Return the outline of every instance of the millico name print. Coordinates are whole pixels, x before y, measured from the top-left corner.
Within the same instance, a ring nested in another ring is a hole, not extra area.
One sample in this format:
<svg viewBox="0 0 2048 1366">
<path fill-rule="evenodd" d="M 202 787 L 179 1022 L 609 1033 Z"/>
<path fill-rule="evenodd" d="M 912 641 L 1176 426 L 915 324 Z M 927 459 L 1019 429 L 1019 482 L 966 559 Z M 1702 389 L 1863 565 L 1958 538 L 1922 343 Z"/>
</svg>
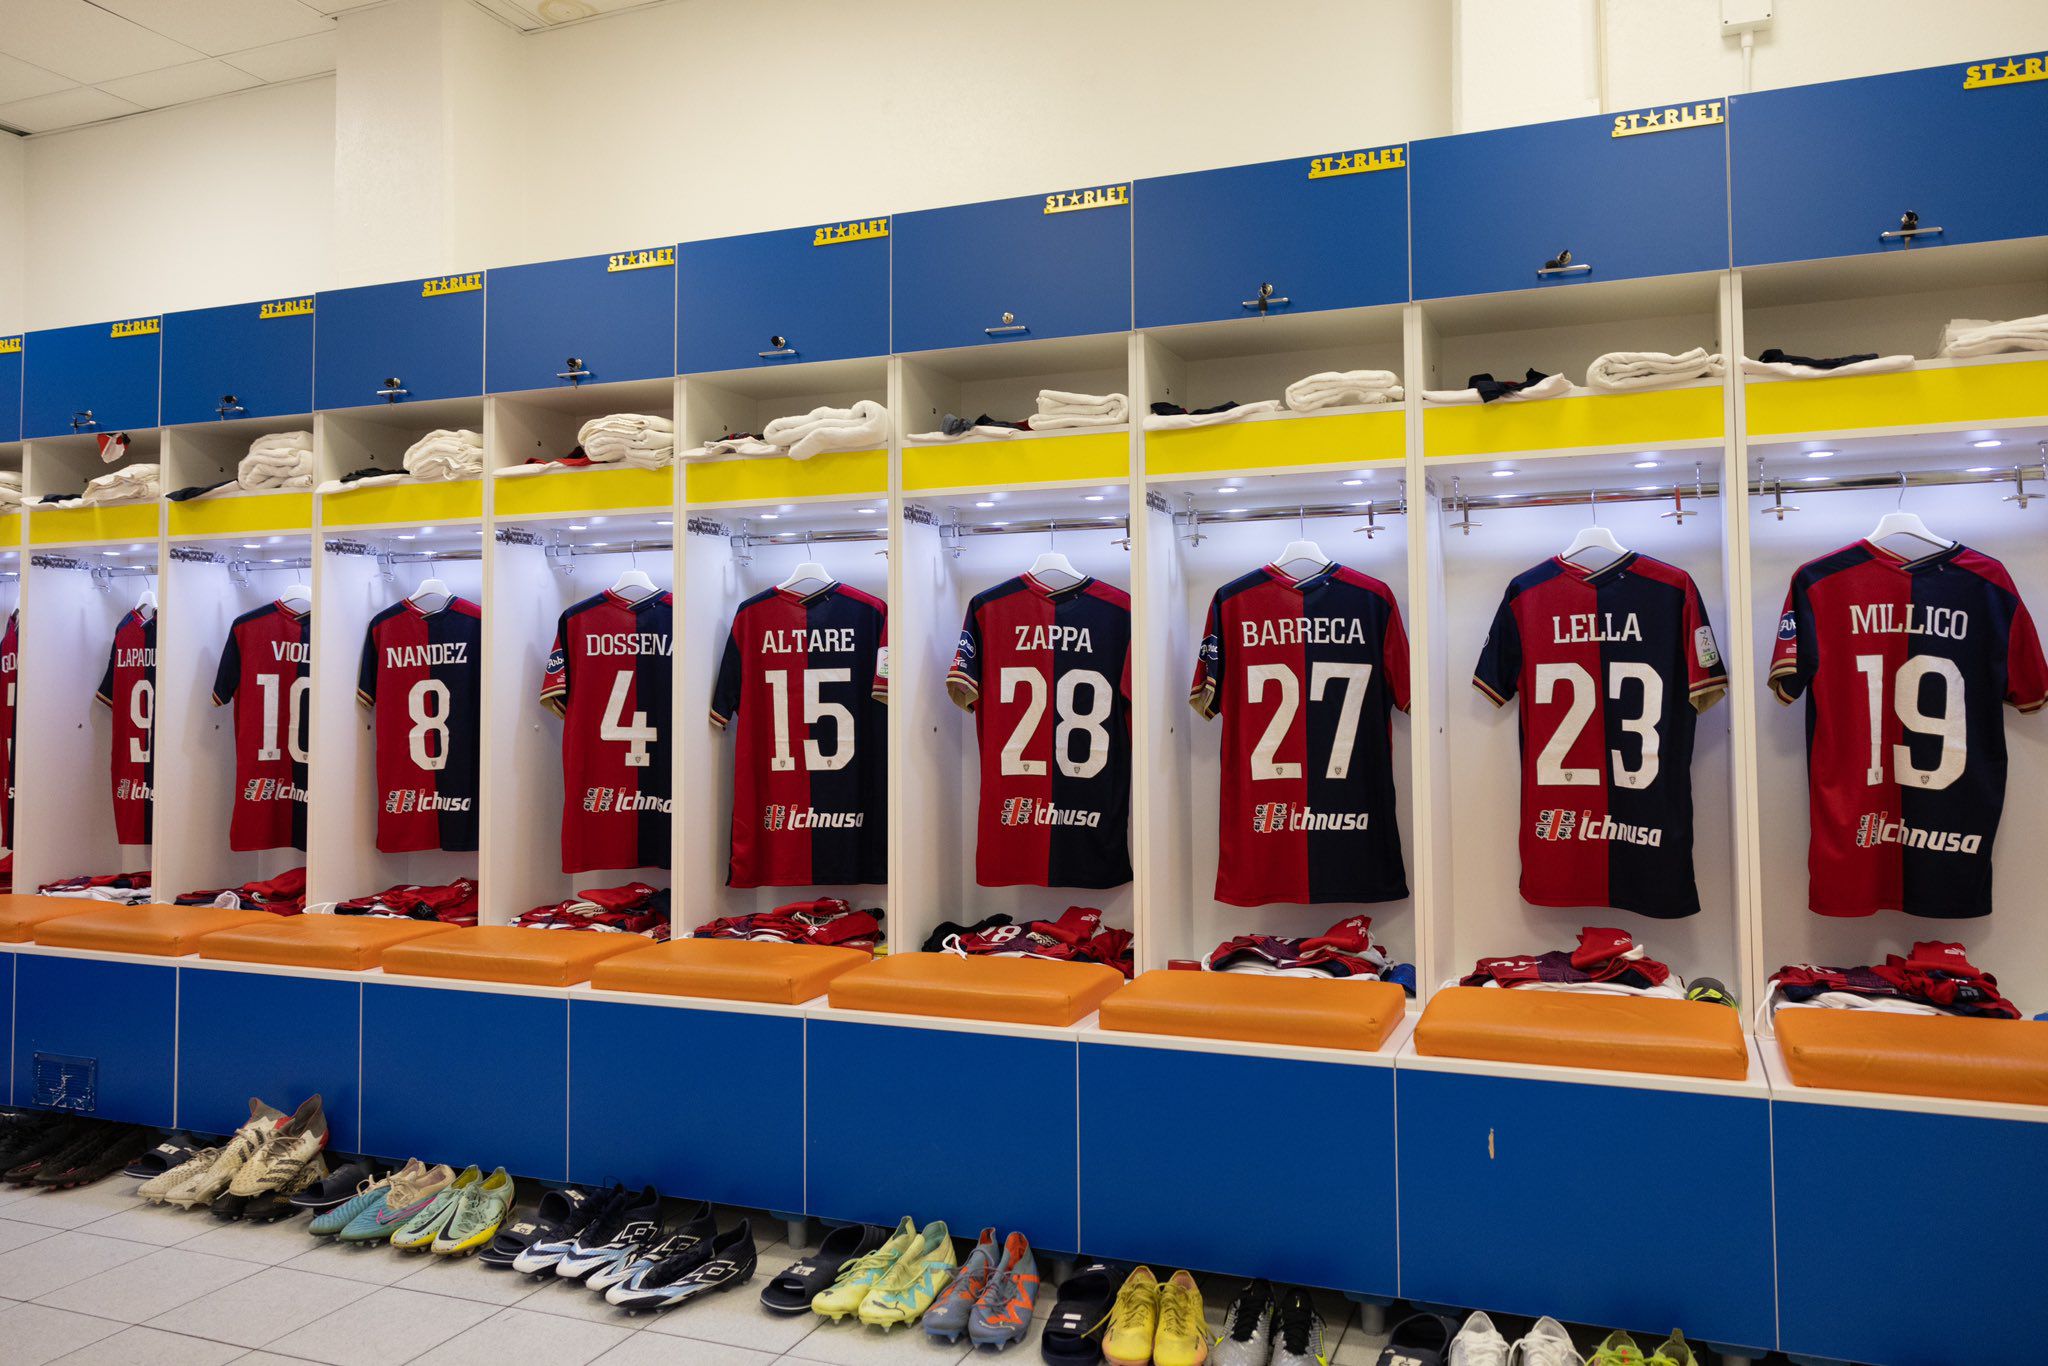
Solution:
<svg viewBox="0 0 2048 1366">
<path fill-rule="evenodd" d="M 1879 603 L 1863 605 L 1851 605 L 1851 631 L 1855 634 L 1889 634 L 1928 635 L 1957 640 L 1967 638 L 1969 619 L 1964 609 Z"/>
</svg>

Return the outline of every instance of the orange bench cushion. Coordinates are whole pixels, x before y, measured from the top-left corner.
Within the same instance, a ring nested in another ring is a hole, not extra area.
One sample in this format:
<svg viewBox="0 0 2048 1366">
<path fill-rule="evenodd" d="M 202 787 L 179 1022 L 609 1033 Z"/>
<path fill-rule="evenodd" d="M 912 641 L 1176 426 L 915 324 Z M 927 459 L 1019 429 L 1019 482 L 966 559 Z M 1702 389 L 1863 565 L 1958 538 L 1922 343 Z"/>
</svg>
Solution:
<svg viewBox="0 0 2048 1366">
<path fill-rule="evenodd" d="M 34 938 L 37 927 L 49 920 L 107 908 L 107 903 L 84 899 L 23 894 L 19 895 L 0 895 L 0 942 L 28 942 Z"/>
<path fill-rule="evenodd" d="M 2048 1104 L 2048 1025 L 2027 1021 L 1891 1014 L 1874 1011 L 1803 1008 L 1778 1010 L 1773 1023 L 1787 1071 L 1797 1086 L 2041 1105 Z"/>
<path fill-rule="evenodd" d="M 200 937 L 221 930 L 279 919 L 269 912 L 212 907 L 151 904 L 139 906 L 101 905 L 77 915 L 65 915 L 44 921 L 35 928 L 35 942 L 47 946 L 165 956 L 183 956 L 195 953 Z"/>
<path fill-rule="evenodd" d="M 855 968 L 832 980 L 828 995 L 830 1005 L 847 1009 L 1054 1026 L 1067 1026 L 1089 1014 L 1125 982 L 1118 970 L 1102 965 L 1000 957 L 960 957 L 952 954 L 919 952 L 887 956 Z"/>
<path fill-rule="evenodd" d="M 639 935 L 566 930 L 549 930 L 508 926 L 462 927 L 395 945 L 382 952 L 381 965 L 387 973 L 548 986 L 567 986 L 587 981 L 597 963 L 617 954 L 646 946 L 648 941 Z"/>
<path fill-rule="evenodd" d="M 1748 1073 L 1748 1054 L 1737 1010 L 1711 1003 L 1495 988 L 1450 987 L 1435 994 L 1414 1031 L 1417 1052 L 1424 1055 L 1726 1079 L 1743 1079 Z"/>
<path fill-rule="evenodd" d="M 313 914 L 288 917 L 267 917 L 268 921 L 213 932 L 199 939 L 198 951 L 201 958 L 343 970 L 361 970 L 377 966 L 384 951 L 394 945 L 429 935 L 451 932 L 455 927 L 435 921 Z"/>
<path fill-rule="evenodd" d="M 865 951 L 825 946 L 751 941 L 683 939 L 612 957 L 595 967 L 590 984 L 596 989 L 795 1005 L 823 994 L 835 977 L 872 960 Z"/>
<path fill-rule="evenodd" d="M 1393 983 L 1326 980 L 1233 973 L 1157 970 L 1147 972 L 1102 1003 L 1099 1018 L 1103 1029 L 1367 1051 L 1378 1050 L 1402 1019 L 1408 996 Z"/>
</svg>

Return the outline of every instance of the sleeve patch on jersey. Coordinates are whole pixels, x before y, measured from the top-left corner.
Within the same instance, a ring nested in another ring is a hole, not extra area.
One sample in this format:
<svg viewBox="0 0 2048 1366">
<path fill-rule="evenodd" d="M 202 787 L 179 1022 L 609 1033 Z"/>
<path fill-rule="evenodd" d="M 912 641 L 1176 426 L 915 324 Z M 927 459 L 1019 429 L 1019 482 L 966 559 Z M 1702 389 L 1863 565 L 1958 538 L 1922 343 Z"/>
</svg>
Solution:
<svg viewBox="0 0 2048 1366">
<path fill-rule="evenodd" d="M 1712 669 L 1722 661 L 1710 626 L 1702 625 L 1695 630 L 1695 653 L 1699 666 L 1703 669 Z"/>
<path fill-rule="evenodd" d="M 877 648 L 875 671 L 876 677 L 886 683 L 890 676 L 889 646 L 882 645 Z"/>
<path fill-rule="evenodd" d="M 1787 610 L 1781 617 L 1778 627 L 1778 640 L 1783 641 L 1792 641 L 1797 639 L 1797 621 L 1795 612 Z"/>
</svg>

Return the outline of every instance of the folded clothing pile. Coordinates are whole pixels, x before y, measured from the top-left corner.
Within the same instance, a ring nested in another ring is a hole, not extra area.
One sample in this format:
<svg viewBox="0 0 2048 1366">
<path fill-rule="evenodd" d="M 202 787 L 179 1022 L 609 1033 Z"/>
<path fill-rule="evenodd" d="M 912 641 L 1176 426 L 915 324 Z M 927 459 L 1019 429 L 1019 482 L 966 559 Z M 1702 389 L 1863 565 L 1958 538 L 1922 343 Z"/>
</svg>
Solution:
<svg viewBox="0 0 2048 1366">
<path fill-rule="evenodd" d="M 1949 322 L 1942 331 L 1938 355 L 1946 357 L 1970 357 L 2024 351 L 2048 350 L 2048 313 L 2014 320 L 1998 321 L 1971 319 L 1956 319 Z"/>
<path fill-rule="evenodd" d="M 818 407 L 805 414 L 775 419 L 767 424 L 760 436 L 764 443 L 782 449 L 789 459 L 802 460 L 823 452 L 865 450 L 887 444 L 890 434 L 888 409 L 880 403 L 862 399 L 849 408 Z"/>
<path fill-rule="evenodd" d="M 1285 392 L 1286 407 L 1297 412 L 1343 405 L 1380 404 L 1398 402 L 1405 397 L 1396 374 L 1382 370 L 1353 370 L 1315 373 L 1290 384 Z"/>
<path fill-rule="evenodd" d="M 1900 1013 L 2018 1019 L 2022 1013 L 2000 993 L 1996 978 L 1972 965 L 1962 944 L 1937 941 L 1916 942 L 1907 956 L 1891 954 L 1879 965 L 1845 968 L 1800 964 L 1784 966 L 1771 976 L 1772 989 L 1764 1008 L 1773 1014 L 1778 1008 L 1803 1007 L 1879 1010 Z"/>
<path fill-rule="evenodd" d="M 1552 951 L 1536 955 L 1481 959 L 1457 984 L 1465 986 L 1580 991 L 1589 993 L 1684 999 L 1683 984 L 1665 963 L 1649 958 L 1644 947 L 1634 943 L 1629 933 L 1612 928 L 1589 927 L 1581 929 L 1576 949 Z"/>
<path fill-rule="evenodd" d="M 578 433 L 579 450 L 588 463 L 629 465 L 641 468 L 661 468 L 672 464 L 675 458 L 675 436 L 673 420 L 656 415 L 621 413 L 594 418 L 584 423 Z"/>
<path fill-rule="evenodd" d="M 1743 358 L 1742 373 L 1747 376 L 1801 379 L 1898 371 L 1912 368 L 1916 359 L 1908 355 L 1881 356 L 1876 353 L 1861 353 L 1837 357 L 1813 357 L 1789 354 L 1777 348 L 1768 348 L 1757 358 Z"/>
<path fill-rule="evenodd" d="M 1191 410 L 1173 403 L 1156 401 L 1150 405 L 1151 411 L 1144 424 L 1148 430 L 1174 430 L 1209 426 L 1238 421 L 1256 415 L 1278 411 L 1282 405 L 1279 400 L 1265 400 L 1241 404 L 1234 400 L 1204 408 Z"/>
<path fill-rule="evenodd" d="M 1666 387 L 1702 379 L 1721 378 L 1726 372 L 1724 356 L 1697 347 L 1677 354 L 1648 351 L 1627 351 L 1607 353 L 1597 358 L 1588 368 L 1585 383 L 1588 388 L 1603 391 L 1623 391 Z"/>
<path fill-rule="evenodd" d="M 884 939 L 879 910 L 855 910 L 844 899 L 828 898 L 784 904 L 766 912 L 717 919 L 695 928 L 690 937 L 804 944 L 858 949 L 873 955 Z"/>
<path fill-rule="evenodd" d="M 238 466 L 235 483 L 244 490 L 310 490 L 315 482 L 311 432 L 296 431 L 268 434 L 255 440 Z"/>
<path fill-rule="evenodd" d="M 537 907 L 517 917 L 515 924 L 531 928 L 641 934 L 659 942 L 670 937 L 670 892 L 637 881 L 618 887 L 583 890 L 556 904 Z"/>
<path fill-rule="evenodd" d="M 1416 992 L 1414 966 L 1395 963 L 1386 948 L 1370 934 L 1371 918 L 1360 914 L 1338 922 L 1318 937 L 1243 935 L 1225 941 L 1200 962 L 1204 971 L 1299 977 L 1388 981 L 1401 986 L 1410 996 Z"/>
<path fill-rule="evenodd" d="M 462 878 L 448 884 L 433 885 L 399 884 L 374 894 L 308 909 L 335 914 L 400 919 L 430 920 L 457 926 L 474 926 L 478 921 L 478 889 L 475 880 Z"/>
<path fill-rule="evenodd" d="M 44 884 L 38 888 L 39 895 L 94 900 L 123 905 L 138 905 L 150 903 L 154 898 L 149 870 L 121 874 L 73 877 Z"/>
<path fill-rule="evenodd" d="M 18 509 L 24 504 L 22 472 L 10 470 L 0 470 L 0 509 Z"/>
<path fill-rule="evenodd" d="M 1523 380 L 1499 380 L 1489 373 L 1475 374 L 1468 379 L 1468 387 L 1460 390 L 1423 391 L 1424 401 L 1440 404 L 1476 404 L 1507 400 L 1536 400 L 1563 396 L 1574 388 L 1562 375 L 1547 375 L 1531 367 Z"/>
<path fill-rule="evenodd" d="M 482 440 L 477 432 L 465 429 L 437 429 L 429 432 L 407 449 L 402 458 L 403 470 L 417 480 L 442 481 L 479 477 L 483 471 L 484 455 Z"/>
<path fill-rule="evenodd" d="M 926 952 L 947 952 L 962 956 L 1008 956 L 1100 964 L 1116 968 L 1128 979 L 1134 974 L 1133 937 L 1129 930 L 1103 928 L 1100 909 L 1071 906 L 1056 920 L 1040 920 L 1018 925 L 1006 914 L 994 914 L 970 925 L 950 922 L 940 925 L 923 945 Z"/>
<path fill-rule="evenodd" d="M 1068 428 L 1125 424 L 1129 417 L 1129 400 L 1124 394 L 1093 395 L 1067 391 L 1041 390 L 1037 400 L 1037 414 L 1029 420 L 1031 430 L 1055 430 Z"/>
<path fill-rule="evenodd" d="M 52 496 L 39 500 L 41 505 L 68 508 L 121 504 L 156 498 L 160 492 L 160 467 L 152 463 L 135 463 L 97 477 L 88 482 L 81 494 L 74 497 Z"/>
<path fill-rule="evenodd" d="M 971 437 L 1000 439 L 1012 437 L 1031 428 L 1027 422 L 1000 420 L 985 414 L 971 420 L 948 412 L 943 418 L 940 429 L 933 432 L 908 434 L 906 440 L 915 443 L 938 443 L 964 440 Z"/>
<path fill-rule="evenodd" d="M 282 915 L 298 915 L 305 909 L 306 869 L 302 866 L 282 873 L 273 878 L 252 880 L 234 888 L 193 891 L 176 896 L 174 905 L 209 905 L 229 909 L 248 909 L 263 910 Z"/>
</svg>

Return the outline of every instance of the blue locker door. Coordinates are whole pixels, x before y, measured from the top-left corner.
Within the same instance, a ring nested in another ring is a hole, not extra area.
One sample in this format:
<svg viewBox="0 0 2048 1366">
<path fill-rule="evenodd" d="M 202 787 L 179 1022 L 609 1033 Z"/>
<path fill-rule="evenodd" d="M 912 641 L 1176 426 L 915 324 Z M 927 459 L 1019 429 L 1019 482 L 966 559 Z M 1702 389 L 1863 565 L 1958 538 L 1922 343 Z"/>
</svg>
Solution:
<svg viewBox="0 0 2048 1366">
<path fill-rule="evenodd" d="M 395 397 L 400 402 L 479 396 L 483 391 L 484 279 L 481 272 L 326 292 L 316 297 L 315 407 L 323 410 L 374 405 L 389 401 L 383 389 L 404 390 Z"/>
<path fill-rule="evenodd" d="M 52 1104 L 105 1119 L 167 1127 L 175 1123 L 176 969 L 170 966 L 25 954 L 17 955 L 13 1076 L 15 1104 Z"/>
<path fill-rule="evenodd" d="M 893 227 L 893 350 L 913 352 L 1015 340 L 1126 331 L 1131 325 L 1131 218 L 1127 183 L 897 215 Z"/>
<path fill-rule="evenodd" d="M 2023 163 L 2048 143 L 2048 57 L 2040 55 L 1980 64 L 1934 68 L 1736 96 L 1730 100 L 1735 260 L 1738 266 L 2048 235 L 2048 178 Z M 1921 227 L 1943 230 L 1913 239 L 1883 237 L 1908 210 L 1918 214 Z"/>
<path fill-rule="evenodd" d="M 22 423 L 23 336 L 0 336 L 0 443 L 20 440 Z"/>
<path fill-rule="evenodd" d="M 1406 301 L 1408 294 L 1408 192 L 1405 147 L 1393 146 L 1337 155 L 1281 161 L 1143 180 L 1136 184 L 1134 278 L 1136 326 L 1143 328 L 1254 316 L 1262 285 L 1271 285 L 1266 313 L 1294 313 Z"/>
<path fill-rule="evenodd" d="M 160 318 L 150 317 L 48 330 L 29 334 L 24 345 L 24 436 L 34 438 L 85 432 L 106 432 L 155 427 L 158 423 Z"/>
<path fill-rule="evenodd" d="M 1729 265 L 1724 103 L 1709 101 L 1683 107 L 1669 127 L 1663 110 L 1607 115 L 1424 140 L 1410 145 L 1414 298 L 1427 299 L 1724 269 Z M 1539 276 L 1546 262 L 1568 249 L 1574 272 Z"/>
<path fill-rule="evenodd" d="M 163 424 L 167 426 L 307 413 L 312 409 L 314 298 L 309 296 L 167 314 L 163 321 Z"/>
<path fill-rule="evenodd" d="M 486 392 L 497 393 L 569 387 L 573 383 L 607 383 L 674 376 L 676 248 L 669 246 L 499 269 L 489 271 L 485 366 Z"/>
<path fill-rule="evenodd" d="M 360 982 L 214 969 L 180 970 L 178 1077 L 179 1125 L 201 1133 L 230 1133 L 248 1119 L 247 1101 L 253 1094 L 289 1112 L 315 1093 L 321 1096 L 333 1151 L 350 1153 L 358 1150 Z M 251 1029 L 251 1021 L 301 1021 L 302 1028 Z"/>
<path fill-rule="evenodd" d="M 889 348 L 890 219 L 881 218 L 685 243 L 681 245 L 678 363 L 682 373 L 705 373 L 770 365 L 887 355 Z"/>
</svg>

